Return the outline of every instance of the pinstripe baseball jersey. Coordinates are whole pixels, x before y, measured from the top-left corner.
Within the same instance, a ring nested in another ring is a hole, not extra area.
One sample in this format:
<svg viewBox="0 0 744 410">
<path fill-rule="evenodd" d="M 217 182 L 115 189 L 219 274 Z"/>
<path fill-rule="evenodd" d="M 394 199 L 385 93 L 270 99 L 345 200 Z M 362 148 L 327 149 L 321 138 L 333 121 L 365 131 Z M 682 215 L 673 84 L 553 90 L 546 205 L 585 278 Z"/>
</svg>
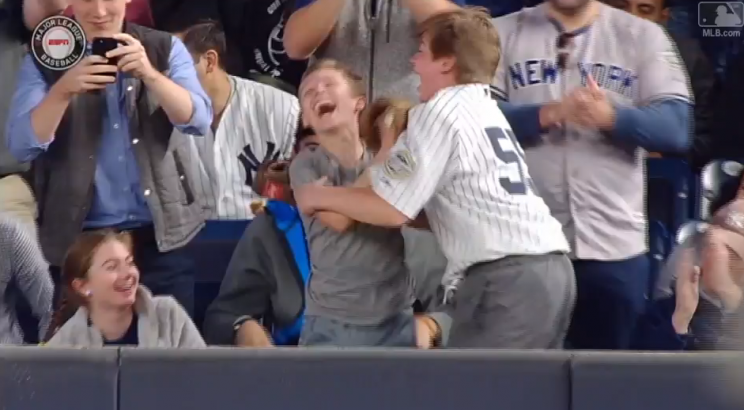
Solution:
<svg viewBox="0 0 744 410">
<path fill-rule="evenodd" d="M 539 6 L 494 19 L 494 24 L 499 32 L 502 46 L 502 59 L 493 85 L 500 98 L 516 104 L 538 104 L 560 100 L 578 87 L 586 85 L 587 75 L 591 75 L 616 106 L 641 106 L 665 99 L 690 100 L 687 75 L 674 46 L 661 26 L 599 3 L 599 14 L 589 27 L 577 31 L 566 47 L 564 68 L 557 66 L 559 27 L 547 17 L 545 2 Z M 612 141 L 596 130 L 567 124 L 561 129 L 553 129 L 535 146 L 524 147 L 528 165 L 538 190 L 553 214 L 562 224 L 576 259 L 620 260 L 646 252 L 645 169 L 646 153 L 643 149 L 623 146 Z"/>
<path fill-rule="evenodd" d="M 411 109 L 407 131 L 401 136 L 384 163 L 370 168 L 373 189 L 381 197 L 412 220 L 424 208 L 432 230 L 449 262 L 443 282 L 446 286 L 456 285 L 465 269 L 474 264 L 514 255 L 535 255 L 558 251 L 568 251 L 568 245 L 558 221 L 550 215 L 549 209 L 535 191 L 520 147 L 508 123 L 490 94 L 489 85 L 471 84 L 446 88 L 438 92 L 432 99 Z"/>
<path fill-rule="evenodd" d="M 264 161 L 291 157 L 299 115 L 299 102 L 294 96 L 271 86 L 240 78 L 231 76 L 232 94 L 216 130 L 203 137 L 193 136 L 189 138 L 193 153 L 199 156 L 200 161 L 192 161 L 196 167 L 193 171 L 196 191 L 205 208 L 208 219 L 252 219 L 253 215 L 250 209 L 250 202 L 260 196 L 251 189 L 257 169 Z"/>
</svg>

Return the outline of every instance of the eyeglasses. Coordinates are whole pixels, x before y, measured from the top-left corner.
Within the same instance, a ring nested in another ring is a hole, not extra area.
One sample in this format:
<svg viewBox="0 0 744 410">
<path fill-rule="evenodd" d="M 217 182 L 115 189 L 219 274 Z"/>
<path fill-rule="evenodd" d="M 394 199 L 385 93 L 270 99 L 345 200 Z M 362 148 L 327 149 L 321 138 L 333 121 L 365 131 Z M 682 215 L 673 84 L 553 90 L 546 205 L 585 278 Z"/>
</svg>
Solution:
<svg viewBox="0 0 744 410">
<path fill-rule="evenodd" d="M 557 38 L 556 42 L 557 54 L 557 65 L 559 70 L 563 70 L 566 68 L 571 49 L 573 45 L 573 39 L 576 35 L 573 33 L 567 33 L 565 32 L 560 34 Z"/>
</svg>

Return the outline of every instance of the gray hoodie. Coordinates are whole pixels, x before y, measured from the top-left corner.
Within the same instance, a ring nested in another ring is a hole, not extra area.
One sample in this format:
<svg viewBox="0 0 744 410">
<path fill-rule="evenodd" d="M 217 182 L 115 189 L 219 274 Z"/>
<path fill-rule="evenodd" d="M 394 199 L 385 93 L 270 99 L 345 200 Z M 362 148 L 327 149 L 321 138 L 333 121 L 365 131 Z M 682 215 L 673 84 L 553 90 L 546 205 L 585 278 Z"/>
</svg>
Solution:
<svg viewBox="0 0 744 410">
<path fill-rule="evenodd" d="M 321 59 L 328 58 L 337 60 L 349 66 L 356 73 L 364 77 L 367 87 L 369 102 L 380 96 L 392 96 L 406 98 L 418 102 L 418 78 L 412 70 L 410 60 L 418 48 L 418 41 L 416 37 L 416 24 L 409 10 L 402 6 L 402 0 L 376 0 L 377 6 L 376 14 L 372 12 L 372 0 L 347 1 L 340 15 L 336 26 L 323 47 L 316 52 L 315 57 Z"/>
<path fill-rule="evenodd" d="M 135 305 L 135 310 L 138 315 L 138 325 L 139 347 L 182 348 L 198 348 L 206 346 L 198 330 L 189 316 L 172 296 L 154 296 L 143 286 L 138 287 Z M 56 333 L 46 345 L 54 347 L 103 347 L 104 343 L 101 332 L 93 325 L 89 324 L 88 310 L 84 307 L 80 307 L 77 311 Z"/>
</svg>

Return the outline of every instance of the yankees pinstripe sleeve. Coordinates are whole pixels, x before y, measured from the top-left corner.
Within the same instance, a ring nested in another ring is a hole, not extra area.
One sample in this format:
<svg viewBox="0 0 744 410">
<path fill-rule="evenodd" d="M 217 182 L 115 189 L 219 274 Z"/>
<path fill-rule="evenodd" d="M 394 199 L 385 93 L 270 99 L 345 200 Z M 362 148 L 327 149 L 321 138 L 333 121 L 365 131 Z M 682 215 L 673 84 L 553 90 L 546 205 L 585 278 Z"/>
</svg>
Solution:
<svg viewBox="0 0 744 410">
<path fill-rule="evenodd" d="M 414 219 L 433 195 L 443 176 L 453 150 L 455 134 L 454 121 L 448 114 L 452 112 L 457 104 L 457 100 L 447 99 L 420 105 L 412 109 L 407 132 L 400 136 L 385 162 L 370 168 L 371 181 L 373 190 L 381 197 L 410 219 Z"/>
<path fill-rule="evenodd" d="M 638 74 L 639 83 L 639 99 L 643 104 L 653 102 L 662 99 L 678 99 L 686 101 L 690 100 L 690 89 L 686 70 L 682 62 L 676 47 L 662 27 L 658 25 L 648 25 L 647 35 L 643 37 L 650 54 L 644 59 L 645 63 Z"/>
<path fill-rule="evenodd" d="M 281 150 L 281 157 L 284 159 L 292 158 L 299 119 L 300 112 L 299 101 L 290 95 L 280 101 L 276 101 L 276 108 L 273 120 L 277 122 L 275 129 L 282 129 L 281 133 L 284 137 L 283 146 Z"/>
</svg>

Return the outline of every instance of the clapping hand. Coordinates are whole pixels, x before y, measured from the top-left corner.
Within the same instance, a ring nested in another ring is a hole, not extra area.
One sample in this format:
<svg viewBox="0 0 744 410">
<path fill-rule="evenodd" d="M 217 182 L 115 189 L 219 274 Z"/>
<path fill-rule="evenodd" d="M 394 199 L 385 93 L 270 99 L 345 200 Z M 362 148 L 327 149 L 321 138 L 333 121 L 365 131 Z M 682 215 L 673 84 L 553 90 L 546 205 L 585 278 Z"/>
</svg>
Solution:
<svg viewBox="0 0 744 410">
<path fill-rule="evenodd" d="M 573 91 L 563 103 L 568 121 L 583 127 L 601 130 L 609 130 L 614 126 L 615 116 L 615 110 L 605 91 L 601 89 L 591 75 L 587 75 L 587 85 Z"/>
</svg>

